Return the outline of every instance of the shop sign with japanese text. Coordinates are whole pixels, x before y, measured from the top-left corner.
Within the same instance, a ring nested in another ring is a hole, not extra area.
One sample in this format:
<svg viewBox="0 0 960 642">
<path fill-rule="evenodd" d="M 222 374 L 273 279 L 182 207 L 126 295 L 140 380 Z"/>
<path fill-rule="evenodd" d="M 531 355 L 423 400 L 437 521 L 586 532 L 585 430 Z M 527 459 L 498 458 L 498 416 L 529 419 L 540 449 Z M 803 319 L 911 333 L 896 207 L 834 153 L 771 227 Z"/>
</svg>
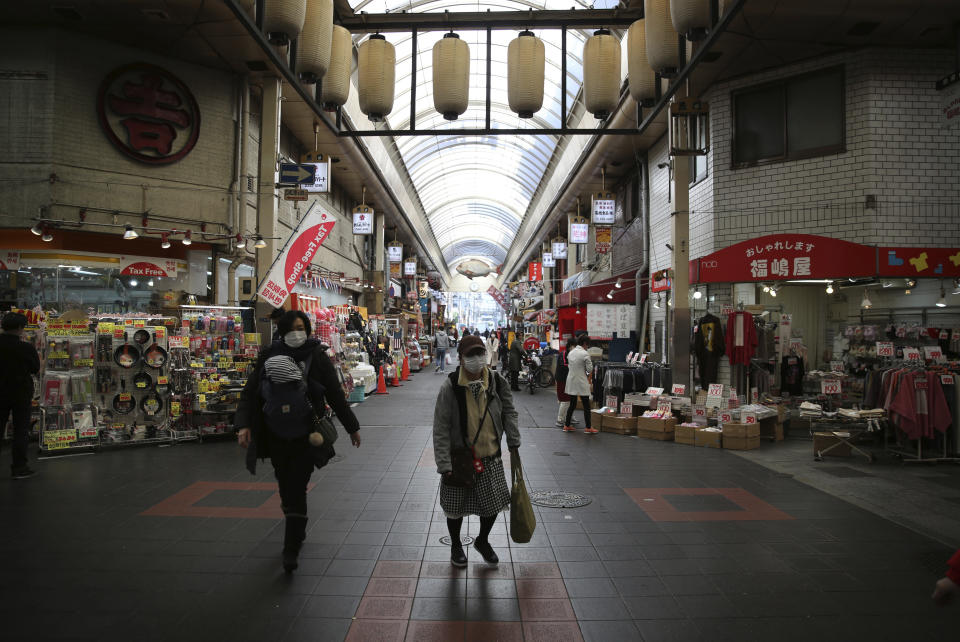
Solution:
<svg viewBox="0 0 960 642">
<path fill-rule="evenodd" d="M 555 260 L 563 260 L 567 258 L 567 253 L 568 253 L 566 241 L 554 241 L 551 243 L 552 249 L 552 255 Z"/>
<path fill-rule="evenodd" d="M 163 68 L 144 63 L 135 63 L 112 70 L 102 81 L 97 97 L 97 114 L 100 125 L 108 139 L 122 153 L 140 162 L 151 164 L 169 164 L 183 159 L 196 145 L 200 130 L 200 111 L 194 96 L 181 80 Z"/>
<path fill-rule="evenodd" d="M 532 261 L 528 263 L 528 280 L 532 282 L 541 281 L 543 277 L 542 262 Z"/>
<path fill-rule="evenodd" d="M 569 239 L 571 244 L 587 244 L 589 241 L 589 224 L 585 219 L 578 217 L 570 219 L 569 230 Z"/>
<path fill-rule="evenodd" d="M 553 256 L 552 252 L 544 252 L 542 255 L 542 261 L 543 267 L 547 267 L 552 268 L 556 266 L 556 263 Z"/>
<path fill-rule="evenodd" d="M 374 212 L 372 208 L 368 206 L 362 205 L 353 209 L 353 234 L 358 235 L 369 235 L 373 234 L 373 230 Z"/>
<path fill-rule="evenodd" d="M 665 291 L 669 291 L 672 287 L 671 275 L 670 270 L 661 270 L 651 274 L 651 284 L 650 291 L 654 293 Z"/>
<path fill-rule="evenodd" d="M 616 201 L 611 194 L 605 194 L 601 193 L 593 196 L 592 207 L 592 222 L 596 225 L 613 225 L 615 221 L 616 209 Z"/>
<path fill-rule="evenodd" d="M 388 261 L 392 263 L 401 263 L 403 259 L 403 244 L 388 244 L 387 251 Z"/>
<path fill-rule="evenodd" d="M 20 252 L 15 250 L 5 250 L 0 253 L 0 269 L 5 270 L 15 271 L 19 269 L 20 261 Z"/>
<path fill-rule="evenodd" d="M 876 269 L 876 250 L 872 247 L 822 236 L 799 234 L 775 234 L 736 244 L 696 260 L 699 264 L 699 283 L 720 282 L 742 282 L 794 280 L 874 276 Z"/>
<path fill-rule="evenodd" d="M 417 264 L 416 260 L 409 260 L 404 262 L 404 276 L 416 276 L 417 268 Z"/>
</svg>

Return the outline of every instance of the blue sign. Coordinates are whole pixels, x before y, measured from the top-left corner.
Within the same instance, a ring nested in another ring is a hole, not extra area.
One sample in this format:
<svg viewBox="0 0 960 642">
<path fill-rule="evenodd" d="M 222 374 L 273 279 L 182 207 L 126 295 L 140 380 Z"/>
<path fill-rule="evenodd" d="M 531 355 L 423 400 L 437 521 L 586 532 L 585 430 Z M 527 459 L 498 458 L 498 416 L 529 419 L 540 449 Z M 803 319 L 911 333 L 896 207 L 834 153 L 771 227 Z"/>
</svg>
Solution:
<svg viewBox="0 0 960 642">
<path fill-rule="evenodd" d="M 316 166 L 310 163 L 305 164 L 281 163 L 279 173 L 279 183 L 291 185 L 313 185 L 315 178 Z"/>
</svg>

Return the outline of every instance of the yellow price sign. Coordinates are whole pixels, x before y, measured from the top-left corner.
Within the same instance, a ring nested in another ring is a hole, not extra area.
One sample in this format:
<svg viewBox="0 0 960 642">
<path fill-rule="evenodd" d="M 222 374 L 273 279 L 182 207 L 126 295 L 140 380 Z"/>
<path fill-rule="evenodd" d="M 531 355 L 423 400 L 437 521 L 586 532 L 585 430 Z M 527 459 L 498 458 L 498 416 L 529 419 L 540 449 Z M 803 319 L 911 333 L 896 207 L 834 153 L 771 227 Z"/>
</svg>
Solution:
<svg viewBox="0 0 960 642">
<path fill-rule="evenodd" d="M 98 323 L 97 330 L 99 334 L 111 334 L 114 332 L 116 323 L 111 322 Z"/>
</svg>

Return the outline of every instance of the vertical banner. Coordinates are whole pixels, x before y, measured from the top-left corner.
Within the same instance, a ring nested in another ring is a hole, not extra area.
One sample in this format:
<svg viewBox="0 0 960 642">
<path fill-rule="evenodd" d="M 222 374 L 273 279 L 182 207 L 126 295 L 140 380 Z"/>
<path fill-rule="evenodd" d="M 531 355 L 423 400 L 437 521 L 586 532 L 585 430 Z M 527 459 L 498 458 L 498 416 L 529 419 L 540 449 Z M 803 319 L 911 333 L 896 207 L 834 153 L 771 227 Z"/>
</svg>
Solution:
<svg viewBox="0 0 960 642">
<path fill-rule="evenodd" d="M 417 268 L 417 263 L 416 259 L 410 259 L 404 262 L 404 276 L 409 277 L 416 276 Z"/>
<path fill-rule="evenodd" d="M 608 226 L 595 226 L 595 249 L 597 254 L 607 254 L 610 250 L 612 242 L 612 227 Z"/>
<path fill-rule="evenodd" d="M 303 272 L 309 267 L 315 254 L 334 228 L 335 220 L 333 216 L 321 211 L 315 202 L 303 217 L 274 261 L 267 275 L 258 288 L 258 294 L 275 307 L 280 307 L 288 297 L 290 291 L 300 279 Z"/>
<path fill-rule="evenodd" d="M 596 225 L 613 225 L 615 221 L 616 209 L 616 201 L 612 194 L 608 193 L 598 193 L 592 196 L 592 222 Z"/>
<path fill-rule="evenodd" d="M 353 208 L 353 235 L 373 235 L 374 210 L 366 205 L 363 205 Z"/>
<path fill-rule="evenodd" d="M 543 267 L 548 268 L 552 268 L 556 266 L 556 263 L 553 256 L 552 252 L 543 252 L 542 257 L 542 263 Z"/>
<path fill-rule="evenodd" d="M 403 259 L 403 246 L 401 243 L 391 242 L 387 247 L 388 262 L 393 263 L 401 263 Z"/>
<path fill-rule="evenodd" d="M 569 224 L 569 240 L 571 244 L 587 244 L 589 241 L 589 224 L 586 218 L 580 217 L 571 217 Z"/>
<path fill-rule="evenodd" d="M 528 265 L 528 279 L 530 282 L 541 281 L 543 276 L 542 267 L 542 262 L 532 261 Z"/>
<path fill-rule="evenodd" d="M 568 251 L 566 239 L 554 239 L 551 244 L 552 246 L 552 255 L 555 260 L 563 260 L 567 258 Z"/>
</svg>

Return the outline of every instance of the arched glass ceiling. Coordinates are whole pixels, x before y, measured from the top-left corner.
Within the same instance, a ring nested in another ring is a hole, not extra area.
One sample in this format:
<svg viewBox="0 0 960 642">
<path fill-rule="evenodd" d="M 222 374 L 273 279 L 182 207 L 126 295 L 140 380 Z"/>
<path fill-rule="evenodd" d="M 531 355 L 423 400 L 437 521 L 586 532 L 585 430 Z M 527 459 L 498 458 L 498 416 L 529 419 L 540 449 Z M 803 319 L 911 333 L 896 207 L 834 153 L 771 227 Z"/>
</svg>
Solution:
<svg viewBox="0 0 960 642">
<path fill-rule="evenodd" d="M 464 260 L 481 259 L 495 266 L 503 262 L 558 143 L 556 136 L 438 136 L 394 138 L 449 268 Z M 469 109 L 455 121 L 446 121 L 433 109 L 432 48 L 445 32 L 418 32 L 417 51 L 413 53 L 411 33 L 390 33 L 385 36 L 396 48 L 396 91 L 394 108 L 386 121 L 393 130 L 409 128 L 411 91 L 410 80 L 412 61 L 416 55 L 416 127 L 419 131 L 486 127 L 486 31 L 456 31 L 471 49 Z M 544 42 L 546 62 L 543 108 L 531 119 L 521 119 L 509 109 L 507 94 L 507 49 L 510 41 L 518 35 L 513 31 L 493 31 L 491 41 L 491 129 L 536 129 L 561 127 L 561 35 L 559 30 L 537 30 L 533 32 Z M 470 4 L 454 0 L 359 0 L 350 2 L 355 12 L 467 12 L 552 9 L 569 9 L 572 3 L 582 7 L 605 8 L 616 6 L 617 1 L 553 0 L 495 0 Z M 567 109 L 571 110 L 582 83 L 581 55 L 587 31 L 569 30 L 567 34 Z M 356 37 L 357 45 L 368 36 Z"/>
</svg>

